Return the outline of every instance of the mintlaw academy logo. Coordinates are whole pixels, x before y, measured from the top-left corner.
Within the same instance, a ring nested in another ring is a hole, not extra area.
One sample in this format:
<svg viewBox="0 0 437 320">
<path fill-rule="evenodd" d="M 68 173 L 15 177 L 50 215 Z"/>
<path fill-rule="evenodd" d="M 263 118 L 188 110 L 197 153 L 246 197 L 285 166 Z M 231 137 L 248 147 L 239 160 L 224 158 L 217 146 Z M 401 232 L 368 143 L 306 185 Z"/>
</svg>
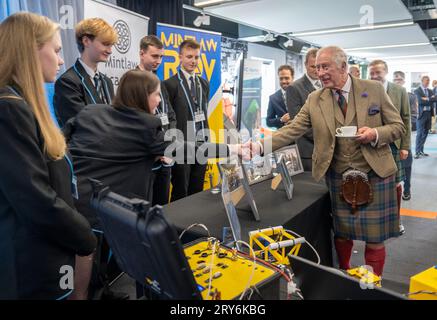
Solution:
<svg viewBox="0 0 437 320">
<path fill-rule="evenodd" d="M 118 41 L 115 45 L 115 47 L 119 53 L 124 54 L 126 54 L 129 50 L 131 46 L 132 40 L 131 32 L 129 27 L 127 23 L 125 21 L 121 20 L 117 20 L 114 24 L 114 28 L 118 34 Z"/>
</svg>

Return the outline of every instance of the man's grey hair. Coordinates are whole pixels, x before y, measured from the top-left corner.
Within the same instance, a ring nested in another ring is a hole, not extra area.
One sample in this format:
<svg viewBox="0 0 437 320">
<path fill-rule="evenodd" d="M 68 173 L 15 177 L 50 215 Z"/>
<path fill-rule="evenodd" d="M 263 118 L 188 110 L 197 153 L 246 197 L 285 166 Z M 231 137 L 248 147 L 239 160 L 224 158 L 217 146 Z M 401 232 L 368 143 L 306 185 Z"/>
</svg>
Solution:
<svg viewBox="0 0 437 320">
<path fill-rule="evenodd" d="M 331 51 L 332 53 L 332 60 L 336 63 L 338 67 L 342 67 L 344 63 L 346 67 L 346 70 L 348 70 L 348 57 L 344 50 L 341 48 L 337 46 L 328 46 L 320 49 L 317 54 L 318 58 L 322 52 L 327 51 Z"/>
</svg>

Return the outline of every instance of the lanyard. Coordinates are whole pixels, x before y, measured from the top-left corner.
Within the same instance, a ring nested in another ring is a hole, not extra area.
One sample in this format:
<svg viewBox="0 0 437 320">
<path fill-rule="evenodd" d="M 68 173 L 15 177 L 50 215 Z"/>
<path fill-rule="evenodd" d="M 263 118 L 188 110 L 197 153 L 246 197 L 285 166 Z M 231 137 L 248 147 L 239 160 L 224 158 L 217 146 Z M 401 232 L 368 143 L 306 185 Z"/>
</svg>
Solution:
<svg viewBox="0 0 437 320">
<path fill-rule="evenodd" d="M 18 97 L 22 97 L 21 96 L 15 89 L 10 86 L 7 86 L 7 87 L 11 92 L 12 90 L 12 93 Z"/>
<path fill-rule="evenodd" d="M 191 116 L 192 114 L 194 132 L 196 133 L 195 113 L 188 94 L 185 87 L 183 83 L 183 81 L 180 75 L 180 72 L 178 72 L 178 77 L 182 88 L 184 92 L 185 96 L 190 108 Z M 202 111 L 203 99 L 203 90 L 201 84 L 200 86 L 200 102 L 199 107 L 200 111 Z M 204 125 L 203 121 L 201 122 L 202 130 L 204 129 Z"/>
<path fill-rule="evenodd" d="M 84 77 L 83 77 L 77 69 L 76 65 L 73 66 L 74 70 L 80 78 L 82 83 L 82 84 L 89 95 L 91 97 L 93 104 L 97 104 L 95 99 L 87 85 L 86 85 Z"/>
<path fill-rule="evenodd" d="M 68 164 L 70 169 L 72 178 L 72 183 L 73 181 L 74 173 L 74 169 L 72 161 L 70 159 L 66 154 L 64 157 Z"/>
<path fill-rule="evenodd" d="M 160 94 L 161 100 L 162 111 L 161 112 L 160 108 L 157 108 L 158 115 L 163 114 L 167 114 L 168 109 L 166 104 L 165 101 L 165 100 L 161 90 Z"/>
<path fill-rule="evenodd" d="M 85 82 L 85 80 L 84 78 L 77 69 L 76 65 L 74 65 L 73 68 L 81 80 L 81 82 L 88 94 L 92 100 L 93 104 L 97 104 L 95 98 Z M 101 80 L 104 92 L 103 94 L 105 95 L 106 99 L 108 99 L 108 104 L 112 104 L 112 100 L 108 89 L 107 84 L 102 78 Z"/>
</svg>

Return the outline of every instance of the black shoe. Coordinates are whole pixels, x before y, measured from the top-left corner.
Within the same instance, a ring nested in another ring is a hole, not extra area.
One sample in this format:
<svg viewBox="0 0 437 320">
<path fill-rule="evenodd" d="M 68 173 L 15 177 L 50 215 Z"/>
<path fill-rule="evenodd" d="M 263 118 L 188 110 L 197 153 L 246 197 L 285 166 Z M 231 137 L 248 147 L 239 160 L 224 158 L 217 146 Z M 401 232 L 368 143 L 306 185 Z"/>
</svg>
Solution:
<svg viewBox="0 0 437 320">
<path fill-rule="evenodd" d="M 410 200 L 411 198 L 411 194 L 409 193 L 405 193 L 402 195 L 402 199 L 406 201 Z"/>
<path fill-rule="evenodd" d="M 421 151 L 421 155 L 427 157 L 429 156 L 429 154 L 422 152 Z"/>
<path fill-rule="evenodd" d="M 419 159 L 421 156 L 421 154 L 415 154 L 414 159 Z"/>
<path fill-rule="evenodd" d="M 405 228 L 401 223 L 399 227 L 400 229 L 399 236 L 400 234 L 400 236 L 405 234 Z"/>
<path fill-rule="evenodd" d="M 107 289 L 103 291 L 101 298 L 103 300 L 127 300 L 129 299 L 129 295 L 128 294 L 123 292 L 119 292 L 113 291 L 109 289 Z"/>
</svg>

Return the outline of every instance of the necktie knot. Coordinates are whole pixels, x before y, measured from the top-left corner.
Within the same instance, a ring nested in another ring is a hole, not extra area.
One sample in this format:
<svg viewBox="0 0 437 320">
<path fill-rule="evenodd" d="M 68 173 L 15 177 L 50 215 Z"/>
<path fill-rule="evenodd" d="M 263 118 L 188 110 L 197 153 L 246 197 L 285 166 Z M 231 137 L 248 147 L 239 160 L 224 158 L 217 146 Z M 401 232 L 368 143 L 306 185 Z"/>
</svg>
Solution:
<svg viewBox="0 0 437 320">
<path fill-rule="evenodd" d="M 191 95 L 195 102 L 197 102 L 197 94 L 195 82 L 194 76 L 190 76 L 190 88 L 191 86 L 190 91 Z"/>
<path fill-rule="evenodd" d="M 97 72 L 94 77 L 94 79 L 95 87 L 98 88 L 100 84 L 100 76 Z"/>
<path fill-rule="evenodd" d="M 346 99 L 343 94 L 343 91 L 339 89 L 340 90 L 336 90 L 336 92 L 338 96 L 338 104 L 341 109 L 342 112 L 345 117 L 346 117 L 347 109 L 347 103 Z"/>
<path fill-rule="evenodd" d="M 110 103 L 110 99 L 109 101 L 103 89 L 103 86 L 102 79 L 99 73 L 96 73 L 94 77 L 94 80 L 96 91 L 103 103 L 108 104 Z"/>
</svg>

